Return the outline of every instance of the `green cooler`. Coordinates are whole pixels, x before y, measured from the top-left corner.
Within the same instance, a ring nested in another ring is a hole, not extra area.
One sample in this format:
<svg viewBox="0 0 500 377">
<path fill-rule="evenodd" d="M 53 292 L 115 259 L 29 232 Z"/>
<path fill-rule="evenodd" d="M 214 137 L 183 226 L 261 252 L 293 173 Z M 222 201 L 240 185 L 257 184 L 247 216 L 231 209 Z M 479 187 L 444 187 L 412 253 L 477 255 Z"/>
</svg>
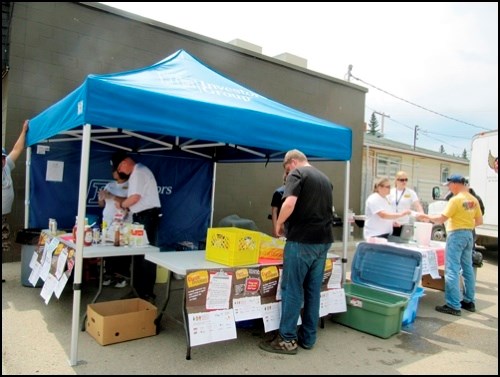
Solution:
<svg viewBox="0 0 500 377">
<path fill-rule="evenodd" d="M 347 308 L 346 312 L 333 314 L 332 320 L 348 327 L 383 338 L 388 338 L 400 332 L 403 320 L 403 316 L 409 300 L 419 285 L 422 273 L 422 256 L 420 252 L 386 244 L 376 244 L 361 242 L 356 249 L 351 268 L 351 283 L 344 284 Z"/>
</svg>

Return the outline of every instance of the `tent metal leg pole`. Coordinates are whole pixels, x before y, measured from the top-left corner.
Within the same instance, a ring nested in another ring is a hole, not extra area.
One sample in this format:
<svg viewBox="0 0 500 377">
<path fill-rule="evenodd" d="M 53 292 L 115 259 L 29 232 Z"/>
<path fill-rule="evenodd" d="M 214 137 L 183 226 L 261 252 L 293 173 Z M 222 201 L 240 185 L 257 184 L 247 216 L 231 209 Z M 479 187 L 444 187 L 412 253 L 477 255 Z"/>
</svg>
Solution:
<svg viewBox="0 0 500 377">
<path fill-rule="evenodd" d="M 343 248 L 342 271 L 342 283 L 345 283 L 346 279 L 347 254 L 348 244 L 348 228 L 350 225 L 348 217 L 349 202 L 350 196 L 349 198 L 350 180 L 350 161 L 346 161 L 345 170 L 345 176 L 344 181 L 345 179 L 344 194 L 344 203 L 343 226 Z"/>
<path fill-rule="evenodd" d="M 78 224 L 77 243 L 75 251 L 74 280 L 73 306 L 71 332 L 70 365 L 73 366 L 77 365 L 78 353 L 79 324 L 80 316 L 81 292 L 82 271 L 83 263 L 83 254 L 84 222 L 86 211 L 86 204 L 87 194 L 86 189 L 88 185 L 89 156 L 90 152 L 90 141 L 91 127 L 89 123 L 83 126 L 83 133 L 81 157 L 79 190 L 78 213 Z"/>
<path fill-rule="evenodd" d="M 32 149 L 33 148 L 29 147 L 26 150 L 26 163 L 25 186 L 25 213 L 24 226 L 26 229 L 29 228 L 29 219 L 30 199 L 29 201 L 30 195 L 30 175 L 31 157 Z"/>
<path fill-rule="evenodd" d="M 211 203 L 210 222 L 209 227 L 212 227 L 213 225 L 213 220 L 215 201 L 215 189 L 216 185 L 217 169 L 217 163 L 214 163 L 213 168 L 212 188 L 211 199 Z"/>
</svg>

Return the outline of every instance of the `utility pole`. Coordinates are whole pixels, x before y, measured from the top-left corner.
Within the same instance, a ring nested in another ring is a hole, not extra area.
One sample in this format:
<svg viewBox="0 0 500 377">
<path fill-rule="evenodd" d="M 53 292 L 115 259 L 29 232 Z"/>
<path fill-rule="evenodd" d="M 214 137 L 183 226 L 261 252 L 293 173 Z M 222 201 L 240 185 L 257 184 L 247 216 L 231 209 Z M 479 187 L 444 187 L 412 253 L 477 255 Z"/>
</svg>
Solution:
<svg viewBox="0 0 500 377">
<path fill-rule="evenodd" d="M 346 76 L 348 82 L 350 82 L 350 81 L 352 74 L 351 74 L 353 66 L 354 65 L 350 64 L 348 66 L 348 71 L 345 76 Z"/>
<path fill-rule="evenodd" d="M 418 132 L 419 126 L 417 125 L 415 125 L 414 130 L 414 137 L 413 150 L 417 149 L 416 148 L 416 141 L 418 138 Z"/>
<path fill-rule="evenodd" d="M 381 134 L 383 137 L 384 133 L 384 119 L 387 118 L 385 117 L 390 118 L 390 115 L 383 113 L 375 111 L 373 112 L 381 116 Z"/>
</svg>

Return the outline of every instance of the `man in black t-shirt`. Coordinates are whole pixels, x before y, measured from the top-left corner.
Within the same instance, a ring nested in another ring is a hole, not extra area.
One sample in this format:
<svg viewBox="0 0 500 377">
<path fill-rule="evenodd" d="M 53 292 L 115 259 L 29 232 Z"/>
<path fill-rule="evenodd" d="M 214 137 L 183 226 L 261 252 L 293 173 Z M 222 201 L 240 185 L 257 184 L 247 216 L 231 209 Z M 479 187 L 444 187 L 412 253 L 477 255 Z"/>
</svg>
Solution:
<svg viewBox="0 0 500 377">
<path fill-rule="evenodd" d="M 310 350 L 316 342 L 320 302 L 320 294 L 327 253 L 333 241 L 333 187 L 328 177 L 323 173 L 309 164 L 307 157 L 299 150 L 290 150 L 285 156 L 283 166 L 288 176 L 286 180 L 282 206 L 274 231 L 279 236 L 285 235 L 287 239 L 285 245 L 283 267 L 281 278 L 281 315 L 278 333 L 273 340 L 261 342 L 258 346 L 265 351 L 283 354 L 296 354 L 298 346 Z M 297 325 L 303 303 L 302 324 L 297 331 Z"/>
</svg>

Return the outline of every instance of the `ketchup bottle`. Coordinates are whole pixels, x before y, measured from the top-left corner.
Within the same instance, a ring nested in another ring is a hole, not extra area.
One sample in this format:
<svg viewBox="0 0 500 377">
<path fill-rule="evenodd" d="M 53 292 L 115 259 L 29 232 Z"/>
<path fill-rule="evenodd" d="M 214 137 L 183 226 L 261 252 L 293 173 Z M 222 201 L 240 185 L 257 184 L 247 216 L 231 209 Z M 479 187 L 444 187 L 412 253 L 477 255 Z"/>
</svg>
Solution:
<svg viewBox="0 0 500 377">
<path fill-rule="evenodd" d="M 90 246 L 92 245 L 93 237 L 92 228 L 88 225 L 85 226 L 84 237 L 84 246 Z"/>
</svg>

